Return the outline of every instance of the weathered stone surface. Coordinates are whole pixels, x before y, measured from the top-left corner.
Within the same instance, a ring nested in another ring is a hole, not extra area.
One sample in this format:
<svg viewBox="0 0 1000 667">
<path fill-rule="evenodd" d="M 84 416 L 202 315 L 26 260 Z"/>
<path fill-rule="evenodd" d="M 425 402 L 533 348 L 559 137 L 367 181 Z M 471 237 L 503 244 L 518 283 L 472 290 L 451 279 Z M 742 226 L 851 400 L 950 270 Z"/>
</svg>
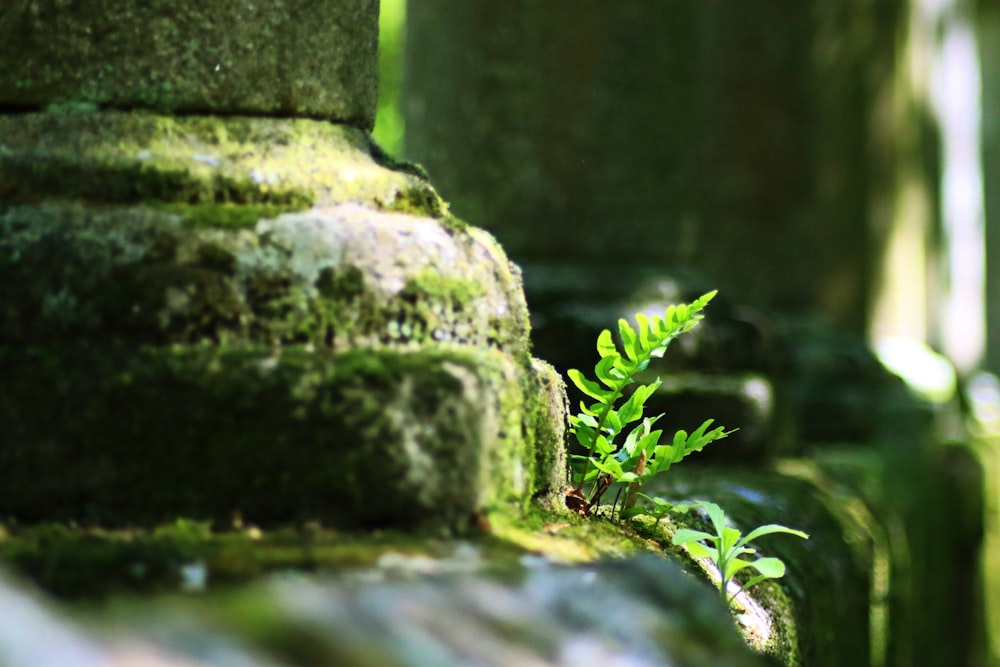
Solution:
<svg viewBox="0 0 1000 667">
<path fill-rule="evenodd" d="M 527 360 L 527 313 L 517 273 L 490 235 L 475 229 L 452 230 L 432 219 L 376 211 L 353 204 L 283 213 L 281 208 L 246 206 L 99 206 L 63 202 L 30 206 L 0 206 L 0 342 L 19 345 L 95 338 L 145 344 L 307 344 L 329 350 L 365 345 L 435 342 L 494 347 Z"/>
<path fill-rule="evenodd" d="M 6 390 L 0 393 L 0 418 L 6 432 L 0 454 L 0 504 L 5 514 L 27 520 L 77 519 L 105 523 L 164 521 L 176 516 L 230 520 L 238 514 L 257 522 L 318 519 L 340 527 L 462 525 L 489 503 L 524 502 L 535 490 L 535 439 L 523 427 L 536 387 L 509 357 L 495 351 L 458 350 L 390 351 L 356 350 L 337 355 L 300 349 L 221 349 L 211 346 L 135 350 L 125 346 L 62 346 L 5 348 L 0 353 Z"/>
<path fill-rule="evenodd" d="M 0 118 L 0 366 L 0 421 L 6 434 L 0 449 L 0 509 L 19 520 L 84 519 L 112 523 L 160 521 L 178 515 L 226 519 L 238 513 L 263 522 L 315 517 L 337 526 L 465 526 L 474 513 L 489 505 L 553 496 L 563 470 L 561 419 L 562 386 L 529 354 L 528 319 L 518 271 L 491 236 L 446 215 L 446 207 L 419 171 L 381 155 L 362 130 L 309 120 L 189 117 L 103 111 L 29 114 Z"/>
<path fill-rule="evenodd" d="M 126 109 L 141 108 L 188 113 L 227 113 L 324 118 L 370 130 L 374 122 L 377 83 L 377 0 L 285 0 L 281 2 L 246 2 L 231 0 L 102 0 L 95 2 L 56 0 L 9 0 L 0 11 L 0 106 L 10 109 L 35 109 L 63 105 Z"/>
<path fill-rule="evenodd" d="M 143 203 L 217 205 L 228 204 L 285 207 L 293 209 L 353 202 L 376 208 L 437 217 L 445 216 L 446 206 L 415 168 L 394 162 L 373 146 L 368 134 L 353 128 L 319 121 L 197 116 L 171 117 L 142 112 L 55 112 L 0 116 L 0 203 L 35 203 L 46 198 L 122 204 Z M 247 222 L 241 211 L 187 209 L 186 213 L 197 220 L 212 219 L 217 224 Z"/>
<path fill-rule="evenodd" d="M 535 500 L 561 511 L 564 507 L 565 497 L 563 491 L 569 481 L 568 476 L 566 441 L 567 416 L 569 409 L 565 383 L 559 373 L 547 362 L 532 357 L 531 365 L 532 371 L 531 376 L 535 378 L 538 404 L 534 415 L 534 431 L 537 444 L 536 449 Z"/>
</svg>

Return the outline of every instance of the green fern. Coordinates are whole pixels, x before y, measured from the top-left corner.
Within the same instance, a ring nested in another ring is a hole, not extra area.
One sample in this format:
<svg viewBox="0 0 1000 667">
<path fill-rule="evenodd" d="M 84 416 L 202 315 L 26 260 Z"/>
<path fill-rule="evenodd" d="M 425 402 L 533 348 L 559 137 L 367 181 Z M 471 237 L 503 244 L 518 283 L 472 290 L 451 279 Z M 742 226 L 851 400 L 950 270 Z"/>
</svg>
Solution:
<svg viewBox="0 0 1000 667">
<path fill-rule="evenodd" d="M 717 505 L 707 501 L 696 501 L 695 505 L 700 506 L 708 515 L 716 534 L 686 528 L 678 529 L 671 540 L 674 545 L 684 546 L 693 558 L 709 558 L 717 566 L 719 573 L 718 589 L 724 602 L 729 603 L 736 596 L 728 594 L 729 584 L 738 572 L 749 567 L 759 572 L 740 586 L 739 590 L 745 591 L 765 580 L 783 577 L 786 569 L 783 561 L 775 557 L 761 557 L 751 561 L 742 556 L 756 554 L 756 550 L 747 545 L 752 541 L 763 536 L 776 533 L 790 534 L 805 539 L 810 539 L 807 533 L 777 524 L 769 524 L 757 527 L 744 537 L 738 529 L 729 526 L 725 512 Z"/>
<path fill-rule="evenodd" d="M 673 340 L 696 326 L 703 317 L 700 313 L 717 292 L 713 290 L 691 303 L 668 306 L 663 317 L 636 314 L 636 330 L 623 318 L 618 323 L 622 349 L 620 353 L 609 330 L 603 330 L 596 341 L 600 359 L 594 370 L 596 379 L 590 379 L 575 368 L 566 374 L 581 392 L 597 402 L 588 405 L 582 400 L 579 414 L 570 418 L 572 434 L 588 454 L 574 456 L 577 472 L 574 486 L 567 494 L 567 505 L 587 515 L 612 483 L 630 484 L 622 510 L 629 511 L 634 504 L 638 490 L 645 481 L 666 470 L 686 456 L 732 433 L 721 427 L 711 428 L 714 420 L 707 420 L 693 432 L 678 431 L 670 444 L 660 444 L 661 430 L 653 430 L 653 424 L 664 415 L 643 417 L 644 404 L 660 385 L 660 380 L 636 387 L 620 407 L 615 407 L 624 397 L 624 389 L 635 382 L 635 375 L 645 370 L 653 358 L 662 357 Z M 623 432 L 635 422 L 621 443 L 617 442 Z M 592 487 L 587 495 L 583 490 L 589 483 Z"/>
</svg>

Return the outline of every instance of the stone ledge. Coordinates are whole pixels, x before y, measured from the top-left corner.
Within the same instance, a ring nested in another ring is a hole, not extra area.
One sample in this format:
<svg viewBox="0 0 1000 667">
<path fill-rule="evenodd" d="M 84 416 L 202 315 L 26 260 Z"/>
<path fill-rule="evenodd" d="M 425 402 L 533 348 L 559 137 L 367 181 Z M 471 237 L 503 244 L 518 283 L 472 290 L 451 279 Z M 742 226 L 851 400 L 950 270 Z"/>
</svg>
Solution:
<svg viewBox="0 0 1000 667">
<path fill-rule="evenodd" d="M 253 205 L 298 209 L 347 203 L 441 218 L 447 209 L 417 167 L 394 162 L 375 147 L 367 133 L 349 126 L 302 119 L 192 116 L 174 117 L 144 112 L 94 112 L 34 113 L 0 116 L 0 201 L 33 204 L 45 199 L 71 199 L 112 204 Z"/>
<path fill-rule="evenodd" d="M 5 433 L 0 455 L 0 506 L 4 515 L 21 521 L 74 520 L 106 524 L 149 523 L 183 517 L 216 519 L 228 524 L 236 514 L 261 523 L 316 519 L 336 527 L 425 526 L 463 526 L 488 504 L 525 502 L 535 493 L 547 491 L 554 482 L 539 477 L 535 447 L 562 447 L 562 443 L 536 441 L 528 413 L 540 409 L 538 379 L 526 376 L 507 356 L 495 351 L 432 349 L 412 352 L 355 350 L 340 355 L 296 349 L 221 350 L 210 346 L 137 349 L 69 346 L 0 349 L 4 380 L 0 407 Z"/>
</svg>

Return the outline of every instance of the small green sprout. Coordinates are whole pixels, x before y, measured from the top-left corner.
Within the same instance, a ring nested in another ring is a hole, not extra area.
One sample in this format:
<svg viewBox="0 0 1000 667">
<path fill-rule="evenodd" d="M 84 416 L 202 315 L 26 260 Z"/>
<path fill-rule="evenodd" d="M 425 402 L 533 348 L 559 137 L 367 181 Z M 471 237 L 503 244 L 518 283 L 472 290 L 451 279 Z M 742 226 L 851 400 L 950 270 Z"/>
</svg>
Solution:
<svg viewBox="0 0 1000 667">
<path fill-rule="evenodd" d="M 622 344 L 622 353 L 618 349 L 609 330 L 603 330 L 596 341 L 600 360 L 594 368 L 596 380 L 588 379 L 580 370 L 572 369 L 566 374 L 581 392 L 596 402 L 589 405 L 581 401 L 579 414 L 570 418 L 571 430 L 579 444 L 587 451 L 587 455 L 574 455 L 576 471 L 575 486 L 567 492 L 566 505 L 582 514 L 589 514 L 612 483 L 629 484 L 622 507 L 622 514 L 637 512 L 633 508 L 641 485 L 654 476 L 667 470 L 686 456 L 731 433 L 722 427 L 711 428 L 714 420 L 707 420 L 693 432 L 678 431 L 670 444 L 659 444 L 662 430 L 653 430 L 653 424 L 664 415 L 643 417 L 644 402 L 660 387 L 660 380 L 636 387 L 620 407 L 614 407 L 624 396 L 624 389 L 635 382 L 635 375 L 645 370 L 653 358 L 662 357 L 670 343 L 677 337 L 695 327 L 703 317 L 700 313 L 717 292 L 713 290 L 689 304 L 670 305 L 662 317 L 636 314 L 637 331 L 624 319 L 619 320 L 619 332 Z M 625 431 L 627 426 L 636 422 L 619 445 L 615 440 Z M 592 485 L 588 495 L 583 492 L 587 484 Z"/>
<path fill-rule="evenodd" d="M 702 507 L 708 514 L 716 534 L 684 528 L 677 531 L 672 538 L 673 545 L 683 545 L 693 558 L 708 558 L 717 566 L 720 575 L 719 590 L 724 601 L 728 603 L 737 595 L 727 596 L 727 586 L 737 572 L 749 567 L 754 569 L 759 573 L 740 586 L 740 590 L 747 590 L 764 580 L 780 578 L 785 574 L 785 563 L 776 557 L 762 557 L 752 561 L 740 557 L 744 555 L 756 553 L 754 549 L 747 546 L 751 541 L 768 534 L 785 533 L 808 539 L 807 533 L 776 524 L 769 524 L 757 527 L 743 537 L 737 529 L 727 526 L 726 515 L 718 505 L 707 501 L 695 501 L 695 505 Z"/>
</svg>

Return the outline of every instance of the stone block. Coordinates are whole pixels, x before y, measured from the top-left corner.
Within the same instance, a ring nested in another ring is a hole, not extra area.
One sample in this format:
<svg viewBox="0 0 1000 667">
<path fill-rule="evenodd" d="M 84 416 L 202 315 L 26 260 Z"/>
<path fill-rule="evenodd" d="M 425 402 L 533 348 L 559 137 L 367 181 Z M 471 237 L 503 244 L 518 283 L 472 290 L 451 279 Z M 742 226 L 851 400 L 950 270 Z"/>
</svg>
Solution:
<svg viewBox="0 0 1000 667">
<path fill-rule="evenodd" d="M 496 351 L 455 350 L 391 351 L 356 350 L 337 355 L 300 349 L 220 349 L 211 346 L 145 349 L 64 346 L 3 348 L 0 353 L 5 390 L 0 393 L 0 417 L 6 434 L 0 452 L 0 504 L 3 514 L 23 521 L 72 520 L 105 524 L 166 522 L 177 516 L 219 520 L 226 526 L 235 516 L 266 525 L 289 520 L 318 520 L 337 527 L 376 527 L 465 526 L 475 513 L 491 503 L 521 502 L 532 494 L 535 471 L 534 440 L 523 436 L 526 380 L 511 359 Z"/>
<path fill-rule="evenodd" d="M 0 13 L 0 107 L 27 110 L 59 106 L 125 109 L 150 109 L 188 114 L 233 114 L 321 118 L 370 130 L 374 123 L 377 88 L 378 0 L 286 0 L 282 2 L 248 2 L 233 0 L 9 0 Z"/>
</svg>

